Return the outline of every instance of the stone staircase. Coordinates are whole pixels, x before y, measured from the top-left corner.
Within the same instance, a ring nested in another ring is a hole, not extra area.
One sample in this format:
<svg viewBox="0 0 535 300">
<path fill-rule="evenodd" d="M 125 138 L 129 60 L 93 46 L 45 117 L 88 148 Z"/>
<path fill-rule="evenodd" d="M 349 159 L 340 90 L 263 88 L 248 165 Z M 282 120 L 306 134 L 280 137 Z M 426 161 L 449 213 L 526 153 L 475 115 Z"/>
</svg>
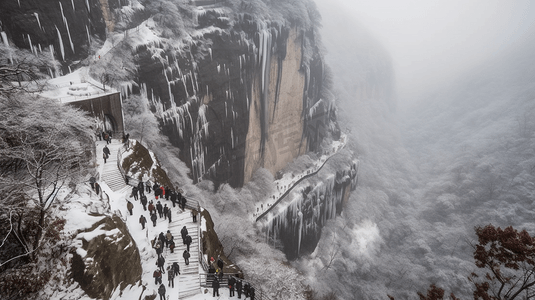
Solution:
<svg viewBox="0 0 535 300">
<path fill-rule="evenodd" d="M 183 299 L 200 293 L 201 289 L 199 275 L 199 222 L 195 223 L 192 222 L 191 210 L 187 209 L 183 212 L 178 206 L 174 208 L 171 206 L 173 213 L 173 221 L 169 224 L 168 228 L 174 237 L 175 243 L 174 253 L 170 253 L 169 249 L 165 249 L 164 253 L 166 260 L 166 265 L 170 265 L 174 262 L 178 262 L 180 266 L 180 271 L 181 275 L 175 280 L 175 286 L 178 286 L 179 290 L 179 299 Z M 182 230 L 183 226 L 186 226 L 188 233 L 192 238 L 192 242 L 190 246 L 190 253 L 189 264 L 187 267 L 184 262 L 183 253 L 187 246 L 183 244 L 180 231 Z"/>
<path fill-rule="evenodd" d="M 120 148 L 124 147 L 120 140 L 112 139 L 112 143 L 108 144 L 108 148 L 110 149 L 110 156 L 107 160 L 103 167 L 102 175 L 101 180 L 105 182 L 109 186 L 111 190 L 115 192 L 120 190 L 126 186 L 126 184 L 118 168 L 117 163 L 117 154 Z M 102 155 L 102 150 L 100 149 L 99 155 Z"/>
</svg>

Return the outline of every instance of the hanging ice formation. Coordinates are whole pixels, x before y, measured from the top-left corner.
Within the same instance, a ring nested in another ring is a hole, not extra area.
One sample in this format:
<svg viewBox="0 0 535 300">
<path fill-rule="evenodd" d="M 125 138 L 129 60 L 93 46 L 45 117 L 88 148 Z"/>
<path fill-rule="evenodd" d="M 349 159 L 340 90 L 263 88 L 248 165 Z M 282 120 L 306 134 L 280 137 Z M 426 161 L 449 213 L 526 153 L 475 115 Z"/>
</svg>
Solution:
<svg viewBox="0 0 535 300">
<path fill-rule="evenodd" d="M 65 52 L 63 43 L 60 31 L 59 30 L 56 25 L 55 27 L 57 32 L 59 43 L 61 53 L 63 62 L 65 59 Z"/>
<path fill-rule="evenodd" d="M 35 16 L 38 23 L 40 29 L 43 30 L 43 28 L 42 28 L 38 14 L 39 13 L 34 12 L 34 16 Z"/>
<path fill-rule="evenodd" d="M 63 21 L 66 28 L 69 39 L 70 45 L 73 52 L 73 53 L 75 52 L 74 47 L 71 36 L 70 31 L 67 20 L 64 14 L 63 9 L 61 2 L 59 2 L 59 4 Z"/>
<path fill-rule="evenodd" d="M 8 49 L 10 48 L 8 40 L 7 35 L 3 30 L 1 33 L 0 31 L 0 34 L 2 38 L 2 40 L 4 44 Z M 10 63 L 13 64 L 13 60 L 12 55 L 10 52 L 9 57 Z"/>
<path fill-rule="evenodd" d="M 341 214 L 344 200 L 347 190 L 355 188 L 357 183 L 358 161 L 354 161 L 346 170 L 332 174 L 319 173 L 321 178 L 299 184 L 286 198 L 278 204 L 276 215 L 267 215 L 264 223 L 267 240 L 272 243 L 281 242 L 288 259 L 295 259 L 301 255 L 313 252 L 321 236 L 321 231 L 327 221 Z"/>
</svg>

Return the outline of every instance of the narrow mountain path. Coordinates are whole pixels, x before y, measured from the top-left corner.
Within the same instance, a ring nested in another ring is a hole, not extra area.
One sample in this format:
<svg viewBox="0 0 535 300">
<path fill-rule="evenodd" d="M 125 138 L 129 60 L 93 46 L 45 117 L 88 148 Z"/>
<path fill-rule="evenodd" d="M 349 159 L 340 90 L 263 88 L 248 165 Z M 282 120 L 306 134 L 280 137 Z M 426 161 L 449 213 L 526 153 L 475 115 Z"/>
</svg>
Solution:
<svg viewBox="0 0 535 300">
<path fill-rule="evenodd" d="M 110 156 L 106 161 L 103 165 L 101 177 L 101 180 L 105 182 L 109 186 L 112 191 L 116 192 L 124 188 L 126 184 L 118 168 L 117 161 L 117 156 L 119 149 L 124 145 L 119 141 L 121 140 L 113 139 L 111 143 L 107 145 L 110 151 Z M 107 146 L 105 142 L 99 143 L 99 147 L 97 147 L 97 157 L 102 157 L 103 151 L 104 146 Z"/>
<path fill-rule="evenodd" d="M 183 211 L 177 206 L 173 207 L 172 202 L 161 198 L 156 200 L 154 196 L 154 192 L 145 194 L 148 200 L 155 204 L 160 201 L 162 206 L 166 205 L 172 210 L 172 221 L 162 218 L 158 218 L 154 227 L 150 218 L 149 212 L 144 210 L 139 200 L 130 197 L 132 187 L 125 184 L 117 163 L 117 154 L 123 145 L 119 140 L 113 140 L 111 144 L 107 145 L 110 150 L 110 156 L 105 164 L 102 157 L 102 150 L 106 144 L 105 142 L 97 142 L 97 160 L 101 167 L 101 180 L 111 189 L 110 200 L 112 211 L 119 211 L 135 240 L 140 253 L 143 270 L 142 281 L 148 288 L 147 294 L 156 293 L 158 286 L 154 283 L 153 273 L 156 268 L 155 263 L 157 256 L 150 242 L 162 232 L 166 234 L 168 229 L 174 237 L 175 245 L 174 253 L 165 247 L 162 253 L 165 259 L 165 265 L 166 273 L 162 275 L 162 282 L 166 287 L 166 293 L 170 299 L 185 299 L 201 292 L 200 278 L 199 273 L 200 269 L 199 256 L 199 240 L 200 222 L 193 222 L 191 211 L 187 208 Z M 190 256 L 188 266 L 184 262 L 183 254 L 187 247 L 182 241 L 181 230 L 185 225 L 192 240 L 190 247 Z M 167 270 L 176 261 L 180 267 L 180 275 L 174 279 L 174 288 L 169 287 Z M 126 207 L 127 200 L 134 204 L 133 215 L 129 214 Z M 142 214 L 148 220 L 143 231 L 139 219 Z"/>
</svg>

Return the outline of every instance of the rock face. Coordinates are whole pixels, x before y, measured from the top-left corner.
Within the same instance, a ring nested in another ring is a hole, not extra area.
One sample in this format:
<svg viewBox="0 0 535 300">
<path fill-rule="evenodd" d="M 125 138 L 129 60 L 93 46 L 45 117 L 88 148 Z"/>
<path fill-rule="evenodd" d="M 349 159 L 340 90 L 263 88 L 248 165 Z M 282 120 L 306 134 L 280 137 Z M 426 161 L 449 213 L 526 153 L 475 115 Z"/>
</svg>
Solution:
<svg viewBox="0 0 535 300">
<path fill-rule="evenodd" d="M 77 238 L 81 246 L 73 252 L 72 267 L 72 277 L 91 298 L 108 299 L 112 293 L 117 288 L 123 288 L 129 284 L 133 284 L 141 279 L 142 269 L 140 262 L 140 256 L 136 245 L 129 233 L 125 225 L 119 217 L 115 216 L 112 218 L 107 216 L 98 222 L 91 228 L 78 234 Z"/>
<path fill-rule="evenodd" d="M 309 151 L 318 151 L 323 138 L 337 129 L 331 99 L 322 99 L 324 70 L 322 60 L 315 43 L 306 28 L 276 24 L 258 23 L 245 13 L 230 23 L 224 9 L 205 11 L 197 20 L 201 38 L 196 40 L 188 53 L 163 49 L 155 51 L 156 44 L 138 51 L 140 70 L 140 84 L 153 103 L 156 113 L 162 121 L 163 132 L 182 150 L 181 157 L 191 168 L 191 175 L 195 182 L 208 178 L 217 184 L 225 182 L 235 187 L 241 186 L 248 181 L 259 167 L 264 167 L 274 174 L 299 155 Z M 156 60 L 152 59 L 157 51 L 164 59 Z M 312 53 L 311 57 L 303 57 L 305 52 Z"/>
<path fill-rule="evenodd" d="M 106 2 L 107 12 L 110 8 L 117 7 L 124 1 L 118 0 L 60 0 L 56 1 L 44 0 L 2 1 L 2 8 L 0 12 L 1 27 L 0 31 L 6 32 L 6 36 L 18 47 L 29 49 L 34 52 L 51 51 L 55 59 L 61 64 L 63 73 L 69 73 L 69 65 L 74 70 L 77 61 L 88 57 L 92 38 L 106 39 L 106 25 L 110 22 L 104 22 L 107 14 L 103 13 L 103 6 L 101 2 Z"/>
<path fill-rule="evenodd" d="M 322 230 L 328 220 L 332 219 L 341 214 L 345 203 L 348 201 L 350 191 L 357 187 L 358 175 L 358 161 L 351 162 L 348 157 L 325 167 L 325 171 L 320 171 L 318 175 L 297 185 L 291 193 L 276 206 L 280 207 L 272 215 L 268 215 L 262 222 L 268 239 L 272 243 L 281 245 L 288 259 L 292 260 L 314 251 L 320 239 Z"/>
</svg>

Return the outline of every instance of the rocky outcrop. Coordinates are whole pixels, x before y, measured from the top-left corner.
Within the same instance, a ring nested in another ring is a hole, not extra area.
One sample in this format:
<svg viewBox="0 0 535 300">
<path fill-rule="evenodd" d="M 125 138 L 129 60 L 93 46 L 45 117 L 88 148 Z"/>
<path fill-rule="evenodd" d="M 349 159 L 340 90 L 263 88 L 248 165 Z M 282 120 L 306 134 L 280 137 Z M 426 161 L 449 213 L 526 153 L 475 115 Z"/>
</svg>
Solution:
<svg viewBox="0 0 535 300">
<path fill-rule="evenodd" d="M 108 299 L 114 290 L 118 288 L 122 289 L 128 285 L 133 284 L 141 279 L 142 270 L 139 252 L 134 240 L 130 235 L 123 221 L 118 216 L 112 217 L 105 217 L 90 228 L 78 234 L 76 238 L 78 242 L 78 248 L 73 250 L 73 254 L 71 270 L 72 277 L 91 298 Z"/>
<path fill-rule="evenodd" d="M 358 181 L 358 161 L 350 161 L 351 157 L 343 156 L 330 161 L 317 175 L 298 184 L 291 193 L 279 202 L 272 213 L 267 215 L 261 222 L 267 237 L 270 243 L 281 245 L 288 259 L 292 260 L 314 251 L 321 237 L 321 232 L 327 221 L 340 215 L 349 197 L 350 191 L 356 188 Z"/>
</svg>

